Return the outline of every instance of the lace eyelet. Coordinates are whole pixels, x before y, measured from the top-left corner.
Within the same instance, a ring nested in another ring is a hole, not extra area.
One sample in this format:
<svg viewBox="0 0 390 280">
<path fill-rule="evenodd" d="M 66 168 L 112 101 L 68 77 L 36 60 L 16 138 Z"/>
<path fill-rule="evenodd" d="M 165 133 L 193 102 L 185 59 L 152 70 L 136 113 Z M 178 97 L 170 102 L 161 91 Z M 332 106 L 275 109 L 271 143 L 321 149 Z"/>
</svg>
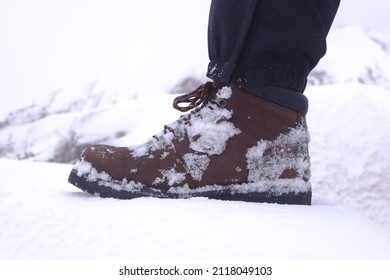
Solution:
<svg viewBox="0 0 390 280">
<path fill-rule="evenodd" d="M 225 99 L 220 98 L 216 98 L 215 101 L 218 106 L 222 108 L 226 108 L 228 104 L 227 100 Z"/>
</svg>

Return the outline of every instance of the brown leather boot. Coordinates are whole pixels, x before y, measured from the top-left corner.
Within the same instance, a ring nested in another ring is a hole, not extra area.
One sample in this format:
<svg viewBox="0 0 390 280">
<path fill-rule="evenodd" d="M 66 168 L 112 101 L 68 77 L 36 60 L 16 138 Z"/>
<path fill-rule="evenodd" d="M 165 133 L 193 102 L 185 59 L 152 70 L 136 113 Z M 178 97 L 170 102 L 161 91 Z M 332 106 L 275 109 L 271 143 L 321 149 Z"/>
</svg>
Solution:
<svg viewBox="0 0 390 280">
<path fill-rule="evenodd" d="M 178 198 L 205 197 L 218 199 L 291 204 L 311 204 L 310 165 L 308 150 L 309 137 L 304 116 L 294 111 L 249 94 L 236 86 L 221 88 L 210 82 L 191 93 L 175 99 L 175 107 L 183 111 L 198 107 L 172 124 L 165 126 L 164 130 L 143 144 L 131 147 L 116 147 L 104 145 L 95 145 L 82 152 L 81 158 L 74 166 L 68 181 L 86 192 L 98 194 L 102 197 L 111 197 L 125 199 L 140 197 Z M 182 102 L 188 102 L 189 106 L 182 108 L 177 105 Z"/>
</svg>

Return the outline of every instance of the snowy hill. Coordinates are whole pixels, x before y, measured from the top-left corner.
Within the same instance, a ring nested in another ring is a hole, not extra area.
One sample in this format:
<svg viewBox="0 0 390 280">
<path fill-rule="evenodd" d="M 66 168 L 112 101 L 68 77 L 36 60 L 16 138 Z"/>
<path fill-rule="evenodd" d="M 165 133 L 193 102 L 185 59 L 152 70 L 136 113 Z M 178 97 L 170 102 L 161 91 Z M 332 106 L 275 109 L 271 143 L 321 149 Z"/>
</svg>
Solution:
<svg viewBox="0 0 390 280">
<path fill-rule="evenodd" d="M 2 227 L 0 234 L 0 259 L 175 259 L 179 260 L 214 259 L 228 260 L 241 259 L 390 259 L 390 241 L 384 230 L 357 212 L 315 196 L 312 206 L 294 206 L 222 201 L 204 199 L 164 200 L 149 198 L 127 200 L 103 199 L 80 192 L 65 181 L 72 166 L 66 165 L 4 160 L 0 160 L 0 171 L 8 176 L 0 177 L 0 223 Z"/>
<path fill-rule="evenodd" d="M 390 86 L 390 36 L 386 33 L 382 33 L 366 30 L 361 26 L 350 26 L 348 27 L 332 29 L 328 37 L 328 44 L 327 53 L 311 74 L 309 81 L 310 84 L 314 84 L 357 83 L 386 86 Z"/>
</svg>

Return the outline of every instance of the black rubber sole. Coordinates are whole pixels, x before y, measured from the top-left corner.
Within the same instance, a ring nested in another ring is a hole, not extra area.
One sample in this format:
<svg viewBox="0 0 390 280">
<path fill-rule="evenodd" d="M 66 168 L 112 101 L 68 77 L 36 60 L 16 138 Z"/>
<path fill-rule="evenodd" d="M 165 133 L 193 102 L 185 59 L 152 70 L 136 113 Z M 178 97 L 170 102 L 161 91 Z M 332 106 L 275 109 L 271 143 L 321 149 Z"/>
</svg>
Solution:
<svg viewBox="0 0 390 280">
<path fill-rule="evenodd" d="M 88 181 L 85 177 L 77 175 L 77 171 L 73 169 L 69 175 L 68 182 L 84 191 L 94 195 L 98 195 L 103 198 L 131 199 L 135 198 L 144 197 L 171 198 L 172 199 L 198 197 L 203 197 L 220 200 L 242 201 L 264 203 L 288 204 L 303 205 L 311 205 L 311 199 L 312 195 L 311 191 L 295 193 L 295 192 L 284 193 L 276 196 L 274 193 L 266 192 L 237 193 L 233 193 L 228 189 L 224 190 L 190 193 L 187 195 L 157 190 L 145 187 L 138 192 L 131 192 L 123 190 L 116 190 L 105 186 L 97 181 Z"/>
</svg>

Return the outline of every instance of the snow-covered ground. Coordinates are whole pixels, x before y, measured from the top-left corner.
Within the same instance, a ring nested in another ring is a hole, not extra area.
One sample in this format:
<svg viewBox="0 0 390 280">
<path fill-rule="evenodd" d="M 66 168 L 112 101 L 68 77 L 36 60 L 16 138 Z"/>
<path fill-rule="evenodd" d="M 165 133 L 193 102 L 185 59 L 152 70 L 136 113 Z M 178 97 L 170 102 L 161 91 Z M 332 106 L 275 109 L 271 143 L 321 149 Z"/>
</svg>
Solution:
<svg viewBox="0 0 390 280">
<path fill-rule="evenodd" d="M 313 206 L 309 207 L 214 201 L 203 199 L 177 200 L 161 200 L 148 198 L 124 201 L 94 197 L 82 193 L 66 182 L 71 165 L 46 162 L 72 162 L 86 145 L 98 142 L 120 145 L 140 143 L 162 129 L 163 125 L 176 119 L 180 114 L 171 108 L 173 94 L 192 88 L 178 82 L 188 77 L 190 82 L 204 82 L 203 72 L 207 64 L 206 40 L 200 40 L 206 26 L 208 1 L 169 1 L 181 6 L 174 11 L 159 13 L 167 4 L 148 11 L 148 4 L 139 4 L 137 12 L 132 10 L 132 36 L 122 37 L 110 30 L 122 30 L 128 12 L 118 13 L 115 21 L 109 21 L 112 6 L 102 0 L 93 5 L 81 5 L 76 14 L 69 1 L 47 9 L 52 12 L 22 27 L 15 21 L 11 23 L 0 17 L 0 32 L 7 26 L 32 35 L 37 28 L 43 28 L 42 34 L 26 48 L 28 40 L 16 32 L 7 42 L 16 47 L 14 53 L 0 52 L 0 61 L 11 66 L 1 73 L 5 79 L 0 88 L 10 96 L 23 96 L 0 104 L 0 259 L 166 258 L 195 259 L 209 258 L 360 259 L 390 259 L 390 161 L 388 150 L 390 139 L 390 35 L 357 26 L 334 27 L 329 36 L 328 53 L 313 72 L 306 93 L 310 101 L 308 120 L 311 137 L 310 149 L 312 164 Z M 115 4 L 124 11 L 135 4 L 119 0 Z M 1 4 L 0 9 L 11 15 L 20 9 Z M 159 26 L 142 16 L 146 10 L 159 20 Z M 91 22 L 80 27 L 76 26 L 88 14 Z M 82 43 L 95 43 L 96 50 L 87 49 Z M 75 19 L 63 30 L 70 15 Z M 48 36 L 54 41 L 48 45 L 43 44 Z M 25 67 L 17 67 L 20 59 L 25 61 Z M 99 19 L 104 19 L 99 26 L 92 25 Z M 36 13 L 26 13 L 24 17 L 31 18 Z M 97 7 L 100 13 L 87 13 Z M 63 57 L 69 57 L 66 64 L 61 63 Z M 32 6 L 24 11 L 37 11 Z M 101 44 L 103 38 L 112 41 Z"/>
<path fill-rule="evenodd" d="M 103 199 L 80 192 L 65 181 L 72 166 L 68 165 L 0 160 L 0 170 L 7 175 L 0 178 L 0 225 L 0 259 L 175 259 L 179 260 L 204 259 L 390 259 L 390 241 L 382 229 L 356 211 L 316 196 L 312 206 L 293 206 L 221 201 L 202 199 L 162 200 L 150 198 L 127 200 Z"/>
</svg>

